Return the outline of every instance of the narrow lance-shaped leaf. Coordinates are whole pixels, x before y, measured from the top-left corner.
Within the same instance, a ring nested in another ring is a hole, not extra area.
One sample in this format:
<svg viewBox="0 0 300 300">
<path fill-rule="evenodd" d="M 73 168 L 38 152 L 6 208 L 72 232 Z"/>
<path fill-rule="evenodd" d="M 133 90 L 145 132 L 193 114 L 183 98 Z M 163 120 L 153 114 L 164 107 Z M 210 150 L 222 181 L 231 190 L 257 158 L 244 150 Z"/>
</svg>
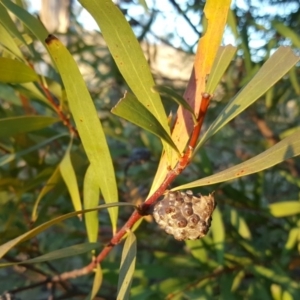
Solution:
<svg viewBox="0 0 300 300">
<path fill-rule="evenodd" d="M 254 102 L 260 97 L 281 78 L 299 61 L 299 57 L 296 56 L 290 48 L 284 47 L 280 47 L 268 60 L 261 68 L 255 76 L 228 104 L 209 128 L 199 142 L 194 153 L 212 136 L 228 123 L 230 121 Z"/>
<path fill-rule="evenodd" d="M 38 76 L 35 72 L 35 71 L 25 64 L 17 60 L 12 59 L 3 57 L 0 57 L 0 70 L 1 68 L 0 77 L 0 82 L 7 83 L 22 83 L 36 81 L 38 80 Z"/>
<path fill-rule="evenodd" d="M 300 154 L 300 131 L 298 130 L 291 135 L 270 148 L 262 153 L 238 165 L 234 166 L 216 174 L 192 182 L 172 189 L 173 190 L 178 190 L 192 188 L 202 186 L 210 185 L 231 180 L 234 179 L 251 174 L 256 173 L 271 167 L 283 161 Z"/>
<path fill-rule="evenodd" d="M 47 127 L 52 124 L 56 122 L 61 121 L 57 118 L 42 116 L 18 116 L 16 117 L 12 117 L 0 119 L 0 137 L 9 137 L 17 134 L 29 132 L 41 129 Z"/>
<path fill-rule="evenodd" d="M 28 49 L 26 42 L 22 35 L 19 31 L 17 27 L 13 21 L 8 13 L 6 8 L 0 2 L 0 21 L 1 23 L 11 35 L 19 39 L 27 48 Z"/>
<path fill-rule="evenodd" d="M 71 161 L 70 154 L 71 149 L 72 145 L 72 140 L 71 140 L 69 145 L 63 158 L 60 164 L 60 172 L 70 194 L 74 209 L 78 211 L 82 209 L 81 198 L 80 200 L 79 190 L 78 186 L 75 172 Z M 79 218 L 81 219 L 81 217 L 79 214 Z"/>
<path fill-rule="evenodd" d="M 125 242 L 124 245 L 122 253 L 121 264 L 119 274 L 118 285 L 118 289 L 117 300 L 129 299 L 132 280 L 135 268 L 136 256 L 136 238 L 133 232 L 129 231 Z"/>
<path fill-rule="evenodd" d="M 81 0 L 79 1 L 94 18 L 97 23 L 106 42 L 110 52 L 120 72 L 130 88 L 137 98 L 156 118 L 168 134 L 170 133 L 167 117 L 159 95 L 151 91 L 151 87 L 155 85 L 148 63 L 144 55 L 140 45 L 125 17 L 113 1 L 99 0 Z M 169 161 L 171 160 L 171 148 L 163 139 L 162 141 Z"/>
<path fill-rule="evenodd" d="M 295 288 L 299 290 L 300 287 L 299 282 L 297 282 L 293 280 L 291 280 L 290 276 L 288 276 L 284 274 L 278 273 L 276 270 L 267 268 L 263 266 L 259 265 L 253 265 L 249 266 L 249 268 L 252 272 L 264 277 L 272 281 L 272 282 L 276 282 L 280 284 L 284 285 L 288 288 Z"/>
<path fill-rule="evenodd" d="M 295 227 L 295 228 L 290 229 L 289 234 L 287 238 L 287 240 L 284 247 L 287 250 L 291 250 L 299 243 L 300 233 L 300 229 L 299 227 Z"/>
<path fill-rule="evenodd" d="M 300 214 L 300 201 L 283 201 L 285 202 L 281 202 L 270 204 L 269 206 L 269 210 L 272 215 L 276 217 L 284 217 L 293 215 Z"/>
<path fill-rule="evenodd" d="M 227 25 L 230 29 L 236 40 L 240 39 L 240 46 L 239 46 L 243 52 L 243 55 L 246 72 L 248 73 L 251 71 L 252 67 L 252 63 L 249 51 L 250 51 L 248 42 L 248 36 L 244 36 L 244 28 L 242 28 L 242 33 L 239 29 L 237 23 L 235 11 L 236 10 L 230 9 L 228 14 Z"/>
<path fill-rule="evenodd" d="M 300 81 L 297 74 L 297 70 L 298 68 L 296 66 L 292 68 L 289 73 L 289 77 L 292 85 L 294 89 L 296 94 L 299 95 L 300 95 Z"/>
<path fill-rule="evenodd" d="M 16 15 L 35 36 L 40 41 L 45 45 L 45 41 L 44 40 L 48 33 L 43 24 L 36 18 L 27 11 L 13 2 L 9 0 L 1 0 L 2 4 L 11 12 Z M 26 44 L 25 41 L 24 44 Z"/>
<path fill-rule="evenodd" d="M 89 296 L 88 295 L 87 300 L 91 300 L 95 299 L 96 296 L 102 284 L 103 276 L 103 275 L 100 264 L 97 264 L 95 268 L 94 269 L 94 273 L 95 273 L 94 277 L 93 286 Z"/>
<path fill-rule="evenodd" d="M 290 27 L 286 26 L 283 22 L 279 22 L 279 21 L 274 20 L 270 23 L 272 24 L 272 28 L 276 30 L 279 34 L 290 40 L 295 47 L 300 48 L 300 38 L 296 31 L 297 30 L 292 30 Z"/>
<path fill-rule="evenodd" d="M 42 198 L 51 190 L 56 186 L 60 179 L 61 181 L 62 179 L 60 175 L 59 166 L 57 166 L 53 173 L 41 190 L 34 204 L 32 211 L 31 217 L 31 221 L 34 222 L 37 220 L 38 216 L 38 212 L 37 212 L 39 204 Z"/>
<path fill-rule="evenodd" d="M 114 202 L 118 200 L 118 195 L 116 182 L 113 165 L 111 157 L 104 132 L 98 117 L 97 112 L 80 72 L 73 58 L 66 48 L 62 44 L 58 39 L 50 35 L 46 40 L 49 51 L 55 61 L 65 87 L 69 105 L 84 148 L 88 158 L 94 171 L 106 203 Z M 117 207 L 109 209 L 109 212 L 114 232 L 116 229 L 116 225 L 118 213 Z"/>
<path fill-rule="evenodd" d="M 238 271 L 234 278 L 234 279 L 231 286 L 231 291 L 232 293 L 236 291 L 240 286 L 246 274 L 244 273 L 247 273 L 243 270 L 239 271 Z"/>
<path fill-rule="evenodd" d="M 190 112 L 193 118 L 195 124 L 196 122 L 196 117 L 193 109 L 186 100 L 173 89 L 167 86 L 161 86 L 155 85 L 157 86 L 152 87 L 152 90 L 159 93 L 160 95 L 165 96 L 176 102 L 176 103 L 184 108 Z"/>
<path fill-rule="evenodd" d="M 80 0 L 79 2 L 83 5 L 94 18 L 98 25 L 110 51 L 121 73 L 132 91 L 138 99 L 156 118 L 165 130 L 169 133 L 168 121 L 162 103 L 158 94 L 152 92 L 151 89 L 155 84 L 147 61 L 144 55 L 140 45 L 131 28 L 128 22 L 117 6 L 112 1 L 100 0 Z"/>
<path fill-rule="evenodd" d="M 211 230 L 213 238 L 214 246 L 219 264 L 223 266 L 224 260 L 225 239 L 225 233 L 223 220 L 222 219 L 222 215 L 220 209 L 216 207 L 213 214 L 212 219 L 213 217 L 211 228 Z"/>
<path fill-rule="evenodd" d="M 99 210 L 106 208 L 110 208 L 114 206 L 128 206 L 135 207 L 133 204 L 129 203 L 123 203 L 117 202 L 115 203 L 105 204 L 98 206 L 95 208 L 78 211 L 75 211 L 55 218 L 34 228 L 19 236 L 11 240 L 0 246 L 0 258 L 2 258 L 7 252 L 20 243 L 30 239 L 34 237 L 40 233 L 44 231 L 53 225 L 57 224 L 65 220 L 80 214 L 87 213 L 92 211 Z"/>
<path fill-rule="evenodd" d="M 210 94 L 213 94 L 215 90 L 231 61 L 236 52 L 237 48 L 231 45 L 229 45 L 225 47 L 219 47 L 217 54 L 212 67 L 211 72 L 208 76 L 208 78 L 205 91 Z"/>
<path fill-rule="evenodd" d="M 156 118 L 138 101 L 134 95 L 130 93 L 126 93 L 124 97 L 117 103 L 115 107 L 111 110 L 113 114 L 117 115 L 156 135 L 168 143 L 173 149 L 179 153 L 179 151 L 168 133 L 164 129 Z"/>
<path fill-rule="evenodd" d="M 203 239 L 198 239 L 196 240 L 185 240 L 185 243 L 188 250 L 194 258 L 198 260 L 201 264 L 205 264 L 210 261 L 208 258 L 208 252 L 204 245 Z M 206 239 L 209 237 L 207 236 L 204 238 Z"/>
<path fill-rule="evenodd" d="M 236 229 L 240 236 L 244 238 L 245 239 L 251 240 L 251 232 L 245 220 L 242 216 L 240 216 L 237 210 L 233 208 L 231 208 L 230 213 L 230 219 L 232 226 Z"/>
<path fill-rule="evenodd" d="M 21 83 L 20 85 L 16 86 L 15 85 L 15 89 L 19 90 L 21 93 L 22 94 L 28 97 L 28 98 L 35 99 L 42 101 L 45 104 L 53 109 L 52 105 L 47 98 L 37 87 L 33 82 L 29 82 L 27 83 Z"/>
<path fill-rule="evenodd" d="M 231 1 L 229 0 L 207 0 L 205 5 L 204 12 L 206 18 L 208 19 L 207 26 L 204 36 L 199 39 L 194 65 L 188 85 L 183 96 L 189 104 L 194 110 L 196 117 L 198 114 L 202 98 L 202 93 L 206 92 L 206 85 L 207 75 L 211 74 L 211 69 L 221 42 Z M 180 152 L 184 151 L 194 128 L 194 123 L 190 113 L 181 107 L 177 111 L 177 120 L 172 131 L 172 138 Z M 168 171 L 167 165 L 169 164 L 172 169 L 176 165 L 178 158 L 173 154 L 171 163 L 168 163 L 167 155 L 163 155 L 160 161 L 159 166 L 149 193 L 151 195 L 161 184 L 165 178 Z"/>
<path fill-rule="evenodd" d="M 91 251 L 91 250 L 99 248 L 101 244 L 99 243 L 84 243 L 82 244 L 74 245 L 72 246 L 57 250 L 51 252 L 32 259 L 26 260 L 20 262 L 6 263 L 0 264 L 0 268 L 6 267 L 9 266 L 24 264 L 31 264 L 45 262 L 69 257 L 82 254 Z"/>
<path fill-rule="evenodd" d="M 1 44 L 7 49 L 15 56 L 20 59 L 20 60 L 25 61 L 25 60 L 21 51 L 17 45 L 15 40 L 11 34 L 6 30 L 4 26 L 1 25 L 1 22 L 0 25 L 0 34 L 1 38 L 0 43 Z M 0 5 L 0 12 L 1 10 L 1 3 Z M 1 16 L 0 14 L 0 18 L 1 20 Z M 0 13 L 1 15 L 1 11 Z"/>
<path fill-rule="evenodd" d="M 97 207 L 99 200 L 100 193 L 99 186 L 94 170 L 90 165 L 86 172 L 84 179 L 83 197 L 84 201 L 84 208 L 87 209 Z M 84 216 L 85 220 L 85 224 L 87 231 L 89 242 L 96 242 L 98 238 L 99 223 L 97 210 L 92 212 L 88 213 Z"/>
</svg>

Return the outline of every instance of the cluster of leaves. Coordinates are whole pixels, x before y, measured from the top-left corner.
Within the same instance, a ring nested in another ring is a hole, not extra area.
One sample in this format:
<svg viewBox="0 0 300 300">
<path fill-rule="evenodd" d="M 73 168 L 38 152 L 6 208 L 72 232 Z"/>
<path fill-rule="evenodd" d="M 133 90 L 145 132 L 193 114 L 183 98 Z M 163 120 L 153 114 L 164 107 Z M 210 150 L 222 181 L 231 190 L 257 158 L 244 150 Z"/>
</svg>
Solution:
<svg viewBox="0 0 300 300">
<path fill-rule="evenodd" d="M 85 294 L 90 300 L 98 295 L 114 299 L 117 288 L 119 299 L 127 299 L 132 279 L 131 299 L 149 299 L 156 298 L 181 299 L 210 298 L 221 295 L 225 299 L 242 298 L 257 299 L 258 292 L 265 299 L 299 298 L 299 264 L 296 259 L 300 243 L 299 212 L 299 173 L 296 160 L 290 160 L 269 171 L 259 172 L 300 154 L 300 135 L 296 118 L 287 114 L 287 108 L 299 94 L 299 71 L 292 68 L 299 60 L 289 48 L 280 48 L 271 56 L 271 49 L 261 67 L 252 64 L 247 48 L 242 44 L 245 58 L 242 74 L 247 75 L 241 80 L 238 66 L 230 63 L 237 49 L 231 46 L 219 48 L 221 37 L 225 24 L 229 1 L 207 1 L 206 12 L 209 22 L 205 36 L 200 40 L 195 60 L 194 71 L 183 98 L 174 91 L 163 87 L 156 87 L 143 53 L 126 19 L 112 2 L 85 0 L 80 1 L 97 21 L 110 53 L 130 90 L 113 109 L 113 113 L 139 126 L 141 130 L 107 113 L 111 107 L 92 99 L 72 55 L 78 55 L 83 59 L 85 51 L 90 51 L 92 47 L 78 47 L 85 42 L 73 33 L 78 42 L 69 46 L 75 51 L 71 54 L 55 36 L 50 36 L 40 22 L 22 7 L 9 0 L 0 0 L 1 68 L 0 147 L 0 206 L 0 253 L 2 270 L 0 293 L 7 291 L 32 299 L 46 298 L 46 293 L 56 293 L 56 297 L 73 298 Z M 218 206 L 214 214 L 211 233 L 201 240 L 179 243 L 166 236 L 151 223 L 143 223 L 137 233 L 139 244 L 137 252 L 135 235 L 129 231 L 121 254 L 117 246 L 111 259 L 94 265 L 94 281 L 84 275 L 85 267 L 124 222 L 137 202 L 131 200 L 146 197 L 143 186 L 150 190 L 149 196 L 160 187 L 170 168 L 175 168 L 178 162 L 178 153 L 184 152 L 194 125 L 198 119 L 202 92 L 213 94 L 221 79 L 227 95 L 221 101 L 212 101 L 207 117 L 207 129 L 195 147 L 192 163 L 175 182 L 175 189 L 186 189 L 204 187 L 201 192 L 215 189 Z M 149 148 L 159 162 L 158 171 L 153 173 L 153 161 L 134 169 L 128 178 L 124 176 L 124 156 L 140 146 Z M 171 132 L 160 96 L 155 90 L 180 104 L 177 121 Z M 38 288 L 50 282 L 54 290 L 30 289 L 38 275 Z M 161 138 L 164 149 L 162 156 L 156 139 L 146 130 Z M 50 56 L 46 75 L 38 71 Z M 108 82 L 101 92 L 109 99 L 110 87 Z M 242 112 L 259 98 L 255 107 L 247 114 Z M 126 210 L 118 217 L 118 206 L 131 206 Z M 242 38 L 235 29 L 231 13 L 231 26 L 237 38 Z M 118 195 L 130 203 L 118 202 Z M 105 204 L 99 205 L 100 192 Z M 8 11 L 18 19 L 14 23 Z M 101 112 L 101 124 L 95 104 Z M 186 113 L 190 118 L 189 124 L 185 123 Z M 69 283 L 63 280 L 78 276 Z M 41 43 L 49 55 L 40 50 Z M 105 81 L 106 74 L 97 73 Z M 103 211 L 97 211 L 108 207 L 108 215 Z M 19 286 L 28 283 L 28 289 Z M 289 71 L 290 76 L 280 79 Z M 58 262 L 54 259 L 69 257 Z M 99 219 L 102 231 L 99 236 Z M 250 177 L 240 177 L 256 173 Z M 184 133 L 185 126 L 190 128 Z"/>
</svg>

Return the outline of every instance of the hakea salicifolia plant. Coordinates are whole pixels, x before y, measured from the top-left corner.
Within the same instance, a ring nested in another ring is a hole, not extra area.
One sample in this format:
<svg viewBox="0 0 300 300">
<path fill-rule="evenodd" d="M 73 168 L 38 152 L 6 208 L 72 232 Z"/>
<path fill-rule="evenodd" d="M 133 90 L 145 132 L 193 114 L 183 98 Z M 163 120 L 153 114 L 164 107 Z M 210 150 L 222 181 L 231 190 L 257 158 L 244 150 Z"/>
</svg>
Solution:
<svg viewBox="0 0 300 300">
<path fill-rule="evenodd" d="M 108 244 L 91 264 L 90 266 L 92 269 L 93 264 L 101 262 L 107 255 L 115 245 L 117 245 L 128 231 L 139 219 L 152 212 L 156 221 L 168 234 L 172 234 L 177 240 L 195 239 L 203 237 L 207 233 L 210 226 L 213 212 L 216 205 L 213 194 L 206 196 L 199 195 L 198 197 L 193 195 L 192 191 L 182 192 L 166 192 L 169 186 L 174 180 L 189 164 L 201 130 L 203 123 L 212 95 L 203 92 L 199 112 L 185 152 L 179 159 L 175 167 L 169 170 L 164 180 L 157 190 L 141 205 L 136 209 L 128 220 L 120 230 L 116 233 Z M 165 195 L 162 201 L 157 201 L 163 195 Z"/>
</svg>

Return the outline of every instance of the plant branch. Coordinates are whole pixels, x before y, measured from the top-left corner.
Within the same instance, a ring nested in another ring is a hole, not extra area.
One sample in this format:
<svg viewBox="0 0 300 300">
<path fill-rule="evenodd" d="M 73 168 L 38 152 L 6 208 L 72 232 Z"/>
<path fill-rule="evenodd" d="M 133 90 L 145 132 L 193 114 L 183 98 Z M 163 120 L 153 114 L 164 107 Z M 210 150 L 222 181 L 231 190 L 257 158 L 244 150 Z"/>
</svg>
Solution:
<svg viewBox="0 0 300 300">
<path fill-rule="evenodd" d="M 41 82 L 40 84 L 48 100 L 51 104 L 54 109 L 65 126 L 68 127 L 69 131 L 77 137 L 80 138 L 77 129 L 71 124 L 70 120 L 64 113 L 60 108 L 59 106 L 54 100 L 47 87 Z"/>
<path fill-rule="evenodd" d="M 134 211 L 130 217 L 121 229 L 113 236 L 111 240 L 108 244 L 100 253 L 90 264 L 83 268 L 64 273 L 58 276 L 52 278 L 53 281 L 58 281 L 85 275 L 91 272 L 95 267 L 99 263 L 103 261 L 106 256 L 107 256 L 114 246 L 118 244 L 126 234 L 130 228 L 132 228 L 135 223 L 145 215 L 149 214 L 149 211 L 151 207 L 157 200 L 166 190 L 168 187 L 181 172 L 186 168 L 190 161 L 191 155 L 192 157 L 192 152 L 196 144 L 209 104 L 211 97 L 212 96 L 204 92 L 202 95 L 202 100 L 199 112 L 199 115 L 197 119 L 197 123 L 194 127 L 189 144 L 184 154 L 175 167 L 167 173 L 166 177 L 158 189 L 135 211 Z"/>
<path fill-rule="evenodd" d="M 197 146 L 196 145 L 204 120 L 210 101 L 212 97 L 212 96 L 207 93 L 202 93 L 202 98 L 200 107 L 198 115 L 197 122 L 195 125 L 190 138 L 189 145 L 186 151 L 184 156 L 181 161 L 184 160 L 189 160 L 183 164 L 183 167 L 186 167 L 191 157 L 193 149 Z"/>
<path fill-rule="evenodd" d="M 108 245 L 101 252 L 96 259 L 96 262 L 99 263 L 103 260 L 114 246 L 119 243 L 129 229 L 141 218 L 148 213 L 150 208 L 165 191 L 168 187 L 174 180 L 187 166 L 189 164 L 193 149 L 196 145 L 199 135 L 208 107 L 211 97 L 212 96 L 206 93 L 202 93 L 202 100 L 199 113 L 196 125 L 194 127 L 189 144 L 184 154 L 177 164 L 174 169 L 169 171 L 166 176 L 166 177 L 160 186 L 143 204 L 138 210 L 134 211 L 131 216 L 125 224 L 113 237 Z"/>
<path fill-rule="evenodd" d="M 42 80 L 40 80 L 40 83 L 39 83 L 45 95 L 52 106 L 65 126 L 68 127 L 69 130 L 71 134 L 75 135 L 76 137 L 80 138 L 79 134 L 77 130 L 71 123 L 69 118 L 64 113 L 60 108 L 59 106 L 54 100 L 51 94 L 48 89 L 44 84 Z M 28 61 L 29 66 L 34 70 L 34 67 L 32 63 Z M 23 100 L 23 98 L 20 99 Z"/>
</svg>

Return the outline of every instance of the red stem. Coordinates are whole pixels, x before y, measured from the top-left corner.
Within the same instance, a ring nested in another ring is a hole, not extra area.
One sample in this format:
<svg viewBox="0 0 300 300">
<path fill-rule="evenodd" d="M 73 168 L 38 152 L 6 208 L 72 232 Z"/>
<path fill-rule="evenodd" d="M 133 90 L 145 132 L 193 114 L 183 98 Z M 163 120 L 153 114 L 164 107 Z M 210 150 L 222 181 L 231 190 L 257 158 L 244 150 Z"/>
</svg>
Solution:
<svg viewBox="0 0 300 300">
<path fill-rule="evenodd" d="M 194 148 L 195 148 L 198 138 L 200 134 L 200 131 L 202 127 L 205 115 L 209 105 L 211 97 L 212 96 L 207 93 L 203 93 L 202 95 L 202 99 L 198 116 L 197 123 L 194 127 L 190 140 L 189 145 L 189 147 Z"/>
<path fill-rule="evenodd" d="M 85 275 L 89 273 L 93 270 L 97 263 L 102 262 L 106 256 L 107 256 L 114 246 L 118 244 L 128 231 L 131 227 L 149 211 L 149 209 L 165 191 L 168 187 L 174 180 L 187 166 L 189 164 L 192 153 L 197 141 L 208 107 L 211 97 L 212 96 L 204 92 L 202 95 L 202 100 L 199 112 L 199 115 L 197 119 L 197 123 L 194 127 L 189 144 L 184 154 L 177 164 L 174 169 L 170 170 L 167 174 L 165 179 L 158 189 L 148 198 L 138 210 L 134 211 L 130 217 L 124 225 L 112 238 L 107 246 L 103 248 L 97 257 L 88 265 L 81 269 L 75 270 L 61 274 L 61 275 L 53 277 L 51 281 L 60 281 Z"/>
<path fill-rule="evenodd" d="M 170 170 L 167 174 L 165 179 L 158 189 L 145 201 L 138 211 L 134 211 L 128 220 L 124 225 L 113 237 L 110 242 L 101 252 L 97 257 L 95 261 L 90 264 L 87 268 L 89 269 L 94 267 L 95 263 L 100 263 L 108 254 L 114 246 L 118 244 L 130 228 L 142 217 L 157 200 L 165 191 L 168 187 L 174 180 L 187 166 L 189 164 L 193 149 L 196 145 L 199 135 L 209 104 L 211 97 L 212 96 L 204 92 L 202 95 L 202 100 L 197 121 L 197 123 L 194 127 L 188 147 L 183 156 L 173 170 Z"/>
<path fill-rule="evenodd" d="M 65 126 L 67 126 L 71 134 L 73 134 L 77 137 L 80 138 L 79 134 L 77 130 L 71 123 L 68 117 L 64 114 L 60 108 L 56 103 L 52 97 L 47 87 L 45 87 L 41 79 L 40 81 L 40 85 L 44 92 L 48 100 L 51 104 L 54 109 Z M 34 70 L 34 67 L 32 63 L 28 61 L 29 66 Z"/>
<path fill-rule="evenodd" d="M 79 134 L 77 130 L 71 123 L 69 118 L 64 114 L 60 108 L 56 103 L 52 97 L 47 87 L 44 86 L 43 83 L 40 83 L 41 86 L 48 100 L 51 104 L 54 109 L 65 126 L 67 126 L 71 133 L 72 133 L 77 137 L 79 138 Z"/>
</svg>

